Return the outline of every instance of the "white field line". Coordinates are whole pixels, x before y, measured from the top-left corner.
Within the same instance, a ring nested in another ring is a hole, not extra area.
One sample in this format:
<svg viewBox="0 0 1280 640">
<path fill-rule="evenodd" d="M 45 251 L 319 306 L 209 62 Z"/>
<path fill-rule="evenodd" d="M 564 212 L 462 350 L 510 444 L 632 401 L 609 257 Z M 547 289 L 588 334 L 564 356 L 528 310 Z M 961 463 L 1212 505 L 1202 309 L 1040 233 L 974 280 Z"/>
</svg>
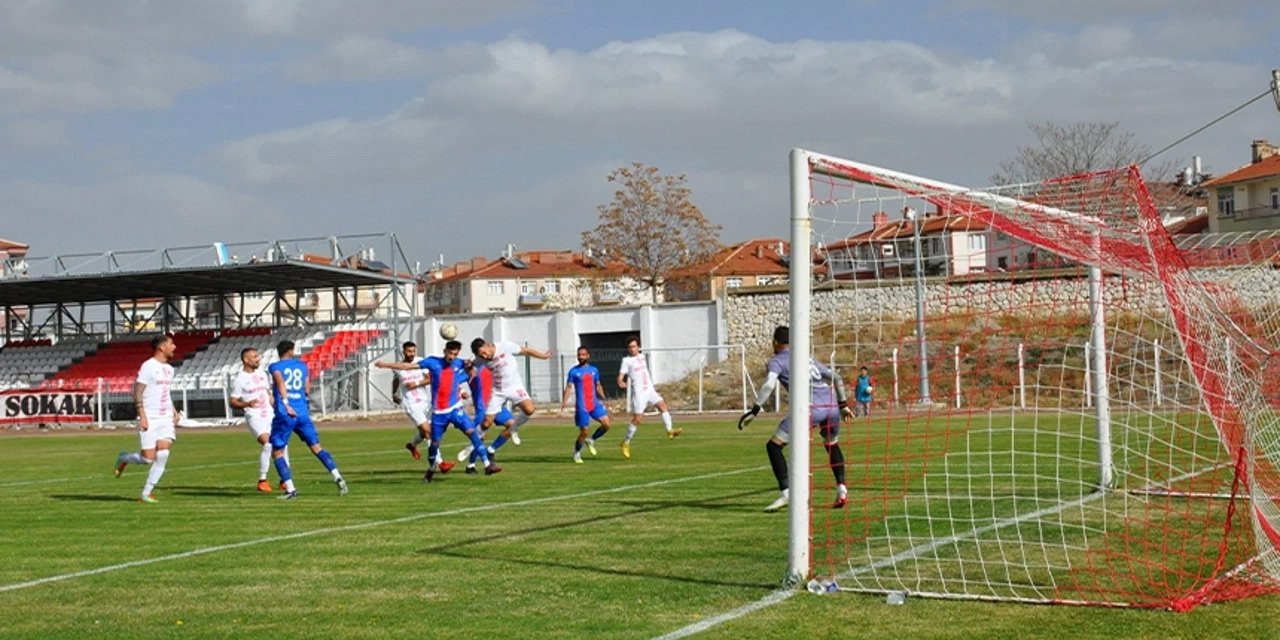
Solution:
<svg viewBox="0 0 1280 640">
<path fill-rule="evenodd" d="M 20 487 L 25 486 L 92 480 L 112 479 L 109 466 L 104 466 L 104 473 L 82 476 L 10 482 L 0 483 L 0 488 Z M 239 461 L 187 466 L 174 466 L 166 469 L 166 476 L 182 472 L 241 466 L 256 465 L 258 460 L 247 457 Z M 382 456 L 383 455 L 407 455 L 402 448 L 398 450 L 385 450 L 358 452 L 350 452 L 341 454 L 342 458 Z M 309 451 L 304 450 L 304 454 L 310 456 Z M 291 452 L 290 457 L 295 457 Z"/>
<path fill-rule="evenodd" d="M 983 526 L 962 534 L 958 534 L 917 546 L 871 564 L 857 567 L 836 576 L 837 582 L 842 578 L 852 577 L 893 565 L 905 560 L 909 560 L 942 547 L 1012 525 L 1054 514 L 1095 500 L 1103 496 L 1104 492 L 1097 492 L 1073 501 Z M 653 640 L 674 640 L 698 634 L 711 628 L 785 601 L 802 591 L 796 589 L 776 591 L 761 599 L 730 611 L 657 637 Z"/>
<path fill-rule="evenodd" d="M 314 537 L 336 533 L 343 533 L 412 522 L 427 519 L 564 501 L 689 482 L 693 482 L 763 470 L 765 465 L 689 477 L 677 478 L 578 493 L 462 508 L 437 512 L 419 513 L 398 518 L 334 527 L 329 527 L 255 539 L 234 543 L 199 548 L 188 551 L 132 561 L 0 586 L 0 593 L 10 592 L 47 584 L 166 562 L 270 543 Z"/>
<path fill-rule="evenodd" d="M 799 593 L 799 590 L 791 589 L 784 589 L 773 592 L 762 599 L 716 616 L 657 637 L 653 640 L 674 640 L 694 635 L 719 625 L 742 617 L 782 602 Z"/>
</svg>

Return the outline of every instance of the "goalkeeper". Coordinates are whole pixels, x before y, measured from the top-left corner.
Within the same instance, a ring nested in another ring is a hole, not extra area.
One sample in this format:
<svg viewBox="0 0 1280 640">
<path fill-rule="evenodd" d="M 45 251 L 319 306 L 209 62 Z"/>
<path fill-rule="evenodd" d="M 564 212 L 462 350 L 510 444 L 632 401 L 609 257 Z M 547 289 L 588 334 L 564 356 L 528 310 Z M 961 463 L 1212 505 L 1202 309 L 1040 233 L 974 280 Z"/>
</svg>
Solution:
<svg viewBox="0 0 1280 640">
<path fill-rule="evenodd" d="M 843 454 L 838 444 L 839 424 L 841 420 L 849 421 L 854 416 L 849 408 L 843 383 L 838 373 L 810 359 L 811 393 L 810 428 L 819 427 L 837 485 L 837 495 L 832 507 L 838 509 L 847 505 L 847 492 Z M 789 390 L 790 376 L 789 327 L 780 326 L 775 329 L 773 336 L 774 355 L 767 364 L 767 376 L 751 409 L 740 418 L 738 426 L 741 430 L 755 418 L 778 384 Z M 766 451 L 780 490 L 780 497 L 764 509 L 768 512 L 778 511 L 789 503 L 788 467 L 782 450 L 790 441 L 790 416 L 780 422 L 773 436 L 766 444 Z"/>
</svg>

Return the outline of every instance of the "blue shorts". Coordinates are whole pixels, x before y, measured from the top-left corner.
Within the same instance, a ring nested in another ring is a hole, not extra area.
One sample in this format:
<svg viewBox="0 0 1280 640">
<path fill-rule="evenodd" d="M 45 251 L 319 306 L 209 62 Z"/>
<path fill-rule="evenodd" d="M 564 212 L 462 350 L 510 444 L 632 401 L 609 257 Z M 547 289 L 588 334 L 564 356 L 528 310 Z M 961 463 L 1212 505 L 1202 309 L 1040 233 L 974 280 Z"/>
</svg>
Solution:
<svg viewBox="0 0 1280 640">
<path fill-rule="evenodd" d="M 474 430 L 475 424 L 470 416 L 460 407 L 443 413 L 434 413 L 431 418 L 433 442 L 440 444 L 449 424 L 465 433 Z"/>
<path fill-rule="evenodd" d="M 282 449 L 286 447 L 292 434 L 296 433 L 301 440 L 310 447 L 319 443 L 318 435 L 309 415 L 303 414 L 293 417 L 277 414 L 272 421 L 270 440 L 273 449 Z"/>
<path fill-rule="evenodd" d="M 601 420 L 609 415 L 603 404 L 598 404 L 590 411 L 583 411 L 579 409 L 575 409 L 575 425 L 579 428 L 587 428 L 590 424 L 592 419 Z"/>
</svg>

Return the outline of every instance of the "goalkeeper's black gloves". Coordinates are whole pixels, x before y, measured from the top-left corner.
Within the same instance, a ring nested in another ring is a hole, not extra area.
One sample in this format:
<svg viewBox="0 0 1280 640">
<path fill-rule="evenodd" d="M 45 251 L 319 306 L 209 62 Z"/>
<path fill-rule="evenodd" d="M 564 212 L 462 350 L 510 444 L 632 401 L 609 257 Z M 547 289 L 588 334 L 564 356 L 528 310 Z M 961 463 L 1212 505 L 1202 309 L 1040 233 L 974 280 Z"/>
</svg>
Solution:
<svg viewBox="0 0 1280 640">
<path fill-rule="evenodd" d="M 841 420 L 844 422 L 849 422 L 853 420 L 854 416 L 852 411 L 848 405 L 848 401 L 841 401 L 838 403 Z"/>
<path fill-rule="evenodd" d="M 761 410 L 760 405 L 754 403 L 750 410 L 741 416 L 738 422 L 738 429 L 742 430 L 754 420 Z"/>
</svg>

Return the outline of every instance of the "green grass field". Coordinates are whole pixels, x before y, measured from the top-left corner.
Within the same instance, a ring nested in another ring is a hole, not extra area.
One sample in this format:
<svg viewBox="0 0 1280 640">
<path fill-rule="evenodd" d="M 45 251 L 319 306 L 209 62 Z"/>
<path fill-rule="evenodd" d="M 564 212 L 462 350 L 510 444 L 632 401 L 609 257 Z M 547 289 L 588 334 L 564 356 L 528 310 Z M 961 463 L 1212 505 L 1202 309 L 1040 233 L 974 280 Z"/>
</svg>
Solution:
<svg viewBox="0 0 1280 640">
<path fill-rule="evenodd" d="M 562 423 L 535 422 L 524 429 L 524 446 L 504 449 L 505 473 L 492 477 L 451 474 L 428 486 L 421 483 L 422 467 L 402 449 L 410 429 L 398 415 L 377 421 L 320 426 L 322 437 L 351 484 L 351 494 L 341 499 L 320 464 L 300 449 L 292 455 L 302 498 L 287 503 L 256 493 L 256 447 L 243 429 L 182 430 L 154 506 L 135 502 L 145 472 L 132 468 L 118 481 L 109 473 L 117 450 L 137 448 L 134 432 L 0 434 L 0 638 L 242 637 L 417 638 L 429 637 L 653 638 L 758 602 L 776 592 L 786 565 L 786 516 L 759 512 L 776 494 L 762 448 L 772 426 L 738 432 L 731 419 L 685 422 L 685 436 L 668 442 L 655 420 L 640 429 L 629 461 L 620 457 L 618 429 L 601 441 L 600 456 L 577 466 L 569 461 L 574 430 Z M 1275 637 L 1280 599 L 1270 597 L 1203 607 L 1189 614 L 912 599 L 904 606 L 887 606 L 879 596 L 849 594 L 821 597 L 801 593 L 714 625 L 695 638 L 785 637 L 944 638 L 1124 637 L 1129 638 Z M 445 454 L 455 453 L 461 440 L 452 433 Z"/>
</svg>

